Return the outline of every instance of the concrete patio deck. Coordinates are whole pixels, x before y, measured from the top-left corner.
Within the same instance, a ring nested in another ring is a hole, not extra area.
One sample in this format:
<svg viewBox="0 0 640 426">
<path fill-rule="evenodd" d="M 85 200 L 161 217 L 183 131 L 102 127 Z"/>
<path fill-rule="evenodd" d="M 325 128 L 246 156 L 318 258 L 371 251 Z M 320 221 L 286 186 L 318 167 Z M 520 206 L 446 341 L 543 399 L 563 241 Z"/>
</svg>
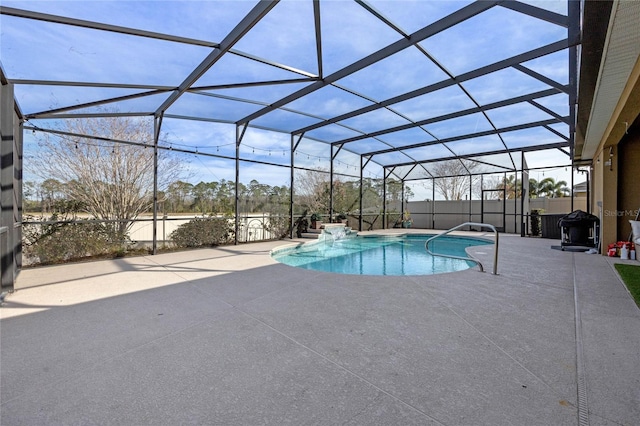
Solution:
<svg viewBox="0 0 640 426">
<path fill-rule="evenodd" d="M 477 268 L 451 274 L 411 277 L 348 276 L 303 270 L 276 263 L 269 256 L 270 249 L 288 242 L 272 242 L 23 270 L 15 293 L 8 295 L 0 311 L 1 425 L 104 424 L 151 425 L 198 424 L 232 425 L 291 424 L 388 425 L 636 425 L 640 423 L 640 312 L 606 257 L 550 249 L 556 241 L 501 235 L 499 276 L 478 272 Z M 491 245 L 471 249 L 475 255 L 491 264 Z"/>
</svg>

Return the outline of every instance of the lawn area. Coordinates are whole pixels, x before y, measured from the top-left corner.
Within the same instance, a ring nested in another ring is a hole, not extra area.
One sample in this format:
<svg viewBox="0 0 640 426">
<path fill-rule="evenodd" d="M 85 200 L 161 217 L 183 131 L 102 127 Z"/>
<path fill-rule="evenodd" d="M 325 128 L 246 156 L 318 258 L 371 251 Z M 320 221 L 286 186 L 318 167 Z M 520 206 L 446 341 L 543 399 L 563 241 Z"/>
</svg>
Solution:
<svg viewBox="0 0 640 426">
<path fill-rule="evenodd" d="M 623 281 L 629 290 L 637 305 L 640 306 L 640 266 L 625 264 L 615 264 L 614 266 L 620 275 Z"/>
</svg>

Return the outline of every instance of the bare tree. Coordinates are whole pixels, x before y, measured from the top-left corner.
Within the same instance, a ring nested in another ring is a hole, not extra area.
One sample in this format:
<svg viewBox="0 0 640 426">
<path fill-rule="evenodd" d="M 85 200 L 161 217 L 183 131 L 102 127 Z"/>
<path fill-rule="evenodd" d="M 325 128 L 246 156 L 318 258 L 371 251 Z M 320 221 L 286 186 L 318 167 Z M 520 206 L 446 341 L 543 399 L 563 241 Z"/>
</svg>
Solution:
<svg viewBox="0 0 640 426">
<path fill-rule="evenodd" d="M 462 160 L 450 160 L 434 163 L 431 172 L 435 178 L 433 182 L 436 191 L 443 196 L 445 200 L 462 200 L 465 196 L 469 194 L 470 180 L 471 180 L 472 189 L 477 180 L 470 174 L 479 167 L 479 163 Z"/>
<path fill-rule="evenodd" d="M 117 221 L 111 228 L 119 238 L 123 239 L 137 216 L 151 208 L 154 177 L 154 150 L 150 147 L 92 139 L 91 135 L 114 140 L 133 142 L 151 146 L 153 141 L 153 123 L 149 120 L 127 117 L 74 118 L 63 122 L 60 129 L 69 134 L 62 136 L 51 133 L 40 133 L 39 148 L 34 157 L 35 172 L 43 179 L 55 179 L 63 183 L 66 197 L 79 203 L 82 209 L 94 217 L 102 220 Z M 161 190 L 178 178 L 184 169 L 182 164 L 168 152 L 160 151 L 158 158 L 158 185 Z"/>
<path fill-rule="evenodd" d="M 481 183 L 482 187 L 478 186 L 478 193 L 477 195 L 480 200 L 483 196 L 485 200 L 498 200 L 502 198 L 502 191 L 495 191 L 495 189 L 499 189 L 502 181 L 500 177 L 494 175 L 492 176 L 485 176 L 481 179 Z M 483 194 L 483 190 L 487 190 L 488 189 L 492 191 L 485 191 Z"/>
<path fill-rule="evenodd" d="M 328 188 L 330 175 L 327 170 L 310 171 L 312 170 L 306 170 L 297 173 L 295 177 L 295 193 L 297 198 L 296 203 L 303 206 L 312 213 L 326 214 L 328 210 L 329 201 L 328 192 L 324 190 Z"/>
<path fill-rule="evenodd" d="M 329 197 L 331 186 L 333 191 L 333 201 L 334 213 L 353 214 L 358 214 L 360 197 L 360 182 L 356 180 L 347 180 L 340 176 L 334 176 L 333 184 L 329 185 L 330 173 L 321 169 L 316 171 L 305 170 L 298 173 L 295 178 L 295 185 L 296 203 L 312 213 L 326 214 L 329 209 Z M 382 197 L 384 190 L 381 180 L 365 179 L 363 183 L 363 211 L 376 212 L 382 211 Z M 415 196 L 410 186 L 404 186 L 404 194 L 402 182 L 391 178 L 386 181 L 386 191 L 387 201 L 391 204 L 399 204 L 402 200 L 403 194 L 407 201 Z"/>
</svg>

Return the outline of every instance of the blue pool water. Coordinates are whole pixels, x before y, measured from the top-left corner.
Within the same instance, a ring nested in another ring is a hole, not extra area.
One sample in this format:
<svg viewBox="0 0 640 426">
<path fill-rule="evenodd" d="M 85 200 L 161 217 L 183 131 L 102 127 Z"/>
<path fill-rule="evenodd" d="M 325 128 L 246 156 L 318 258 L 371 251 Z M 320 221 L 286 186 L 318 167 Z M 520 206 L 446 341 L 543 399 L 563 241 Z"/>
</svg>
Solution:
<svg viewBox="0 0 640 426">
<path fill-rule="evenodd" d="M 434 235 L 406 235 L 404 236 L 360 236 L 334 240 L 330 238 L 311 243 L 307 243 L 293 248 L 277 249 L 272 252 L 272 257 L 279 262 L 292 266 L 313 270 L 345 274 L 368 275 L 427 275 L 458 271 L 475 266 L 474 262 L 429 255 L 425 249 L 425 241 Z M 467 256 L 465 248 L 471 246 L 492 244 L 492 242 L 477 238 L 450 236 L 443 236 L 430 243 L 430 248 L 433 253 Z"/>
</svg>

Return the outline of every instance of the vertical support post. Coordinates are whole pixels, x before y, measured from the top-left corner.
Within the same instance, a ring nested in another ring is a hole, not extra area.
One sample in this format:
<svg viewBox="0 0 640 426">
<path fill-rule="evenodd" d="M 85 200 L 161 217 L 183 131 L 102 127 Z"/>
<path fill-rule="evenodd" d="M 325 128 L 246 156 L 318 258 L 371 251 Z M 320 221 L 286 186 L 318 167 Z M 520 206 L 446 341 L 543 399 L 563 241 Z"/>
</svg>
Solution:
<svg viewBox="0 0 640 426">
<path fill-rule="evenodd" d="M 14 92 L 12 84 L 2 84 L 0 88 L 0 133 L 1 137 L 0 148 L 0 179 L 2 186 L 0 193 L 0 243 L 0 264 L 0 284 L 2 289 L 12 289 L 17 274 L 15 256 L 15 246 L 18 242 L 14 240 L 14 191 L 20 188 L 14 188 L 14 170 L 15 166 L 14 159 L 15 137 L 16 131 L 14 121 Z"/>
<path fill-rule="evenodd" d="M 480 176 L 480 201 L 481 213 L 480 223 L 484 223 L 483 211 L 484 197 L 484 176 L 482 173 Z"/>
<path fill-rule="evenodd" d="M 293 239 L 294 229 L 294 198 L 295 170 L 294 168 L 295 164 L 294 160 L 296 151 L 298 146 L 302 140 L 304 133 L 300 133 L 296 142 L 295 137 L 296 135 L 292 134 L 291 137 L 290 165 L 290 204 L 289 208 L 290 220 L 290 238 Z"/>
<path fill-rule="evenodd" d="M 590 167 L 588 166 L 585 175 L 586 173 L 586 199 L 587 213 L 591 214 L 592 208 L 591 210 L 590 189 Z"/>
<path fill-rule="evenodd" d="M 334 146 L 332 143 L 330 154 L 330 189 L 329 193 L 330 197 L 329 204 L 329 216 L 330 222 L 333 218 L 334 210 L 334 187 L 333 183 L 334 175 L 334 161 L 340 151 L 344 145 L 339 145 L 334 153 Z"/>
<path fill-rule="evenodd" d="M 364 177 L 363 179 L 364 160 L 362 154 L 360 157 L 360 174 L 359 197 L 359 211 L 358 228 L 359 232 L 363 230 L 363 184 Z"/>
<path fill-rule="evenodd" d="M 24 129 L 24 124 L 21 120 L 18 125 L 18 129 L 15 133 L 16 140 L 14 156 L 14 198 L 15 202 L 14 207 L 14 219 L 16 223 L 14 225 L 14 246 L 13 250 L 15 270 L 14 271 L 14 281 L 22 267 L 22 240 L 23 230 L 22 226 L 23 216 L 23 155 Z"/>
<path fill-rule="evenodd" d="M 383 167 L 383 183 L 382 181 L 383 187 L 383 205 L 382 216 L 383 214 L 382 223 L 382 229 L 387 229 L 387 194 L 387 169 Z"/>
<path fill-rule="evenodd" d="M 333 197 L 333 188 L 334 166 L 334 147 L 332 144 L 330 147 L 330 171 L 329 194 L 329 223 L 332 223 L 333 215 L 333 207 L 334 209 L 333 202 L 334 202 Z"/>
<path fill-rule="evenodd" d="M 160 130 L 161 128 L 162 115 L 158 116 L 154 116 L 154 131 L 153 154 L 153 210 L 152 233 L 152 255 L 157 255 L 157 241 L 158 211 L 158 150 Z"/>
<path fill-rule="evenodd" d="M 574 173 L 573 166 L 571 166 L 571 180 L 570 178 L 571 186 L 571 200 L 570 209 L 572 213 L 574 210 L 574 197 L 575 199 L 574 192 Z M 572 151 L 572 159 L 573 157 L 573 149 Z"/>
<path fill-rule="evenodd" d="M 528 193 L 529 189 L 528 180 L 525 184 L 524 176 L 525 178 L 524 171 L 524 163 L 525 165 L 524 153 L 525 152 L 521 151 L 521 173 L 522 187 L 520 201 L 520 226 L 521 228 L 520 233 L 521 237 L 525 237 L 525 221 L 524 210 L 525 196 L 529 195 Z"/>
<path fill-rule="evenodd" d="M 404 219 L 404 213 L 406 208 L 405 205 L 405 183 L 404 179 L 402 180 L 401 181 L 401 205 L 400 220 L 401 224 L 403 223 Z"/>
<path fill-rule="evenodd" d="M 472 220 L 472 183 L 473 177 L 470 173 L 469 178 L 469 206 L 468 221 L 471 222 Z"/>
<path fill-rule="evenodd" d="M 432 178 L 432 216 L 432 229 L 435 229 L 435 204 L 436 206 L 435 199 L 435 178 Z"/>
<path fill-rule="evenodd" d="M 238 245 L 239 227 L 239 180 L 240 172 L 239 174 L 240 160 L 240 146 L 242 138 L 246 129 L 247 123 L 241 133 L 240 128 L 240 124 L 236 126 L 235 166 L 235 174 L 234 197 L 234 245 Z"/>
<path fill-rule="evenodd" d="M 517 224 L 518 220 L 517 213 L 517 203 L 518 195 L 517 197 L 518 183 L 518 177 L 517 170 L 514 170 L 514 177 L 515 175 L 514 182 L 515 186 L 514 191 L 514 233 L 518 232 L 517 231 Z"/>
<path fill-rule="evenodd" d="M 295 149 L 294 136 L 292 133 L 290 143 L 291 143 L 290 158 L 290 192 L 289 212 L 290 230 L 290 239 L 293 239 L 294 227 L 294 213 L 293 209 L 294 205 L 294 156 Z"/>
<path fill-rule="evenodd" d="M 503 188 L 503 197 L 502 216 L 503 232 L 506 232 L 506 201 L 507 195 L 506 191 L 507 175 L 505 171 L 504 175 Z"/>
</svg>

